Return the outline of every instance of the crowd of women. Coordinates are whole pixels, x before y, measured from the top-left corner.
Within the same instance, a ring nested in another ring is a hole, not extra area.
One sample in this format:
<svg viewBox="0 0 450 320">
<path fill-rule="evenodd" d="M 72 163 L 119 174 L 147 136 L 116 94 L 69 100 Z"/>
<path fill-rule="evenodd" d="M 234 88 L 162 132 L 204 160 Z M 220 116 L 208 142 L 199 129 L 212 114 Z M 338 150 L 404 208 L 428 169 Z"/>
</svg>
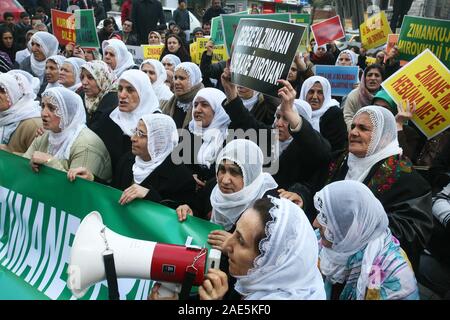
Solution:
<svg viewBox="0 0 450 320">
<path fill-rule="evenodd" d="M 449 171 L 450 139 L 447 131 L 427 142 L 410 120 L 415 110 L 413 102 L 397 105 L 381 87 L 386 67 L 378 63 L 362 68 L 360 81 L 345 99 L 333 97 L 329 81 L 311 72 L 314 64 L 360 65 L 357 50 L 336 51 L 335 47 L 314 46 L 310 54 L 297 54 L 292 64 L 287 80 L 279 80 L 278 97 L 271 97 L 231 83 L 231 70 L 223 63 L 212 65 L 205 51 L 201 67 L 192 63 L 176 35 L 168 35 L 161 60 L 146 60 L 137 67 L 124 42 L 118 39 L 106 39 L 102 44 L 103 59 L 97 54 L 88 57 L 87 52 L 68 58 L 60 55 L 58 41 L 51 33 L 40 31 L 30 33 L 28 45 L 30 55 L 20 63 L 19 68 L 0 74 L 0 148 L 30 159 L 31 169 L 38 172 L 43 165 L 67 172 L 68 180 L 84 178 L 123 190 L 118 202 L 123 205 L 141 198 L 174 208 L 181 223 L 193 215 L 220 225 L 224 229 L 212 231 L 207 240 L 213 247 L 222 251 L 221 270 L 209 270 L 199 291 L 199 299 L 419 299 L 418 280 L 432 287 L 444 297 L 449 291 L 449 256 L 446 247 L 450 238 Z M 243 139 L 237 134 L 238 130 L 258 132 L 255 139 Z M 160 299 L 156 285 L 149 298 Z M 8 43 L 3 40 L 7 31 L 1 33 L 2 51 Z M 420 173 L 415 169 L 417 165 L 429 169 Z M 265 168 L 269 166 L 278 170 L 269 174 Z"/>
</svg>

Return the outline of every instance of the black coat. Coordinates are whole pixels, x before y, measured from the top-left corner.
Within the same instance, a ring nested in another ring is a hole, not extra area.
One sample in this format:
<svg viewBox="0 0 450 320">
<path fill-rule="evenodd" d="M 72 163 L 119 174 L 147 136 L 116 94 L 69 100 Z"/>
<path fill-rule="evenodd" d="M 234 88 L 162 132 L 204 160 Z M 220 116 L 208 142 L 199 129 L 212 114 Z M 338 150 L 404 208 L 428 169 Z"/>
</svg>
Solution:
<svg viewBox="0 0 450 320">
<path fill-rule="evenodd" d="M 348 134 L 342 111 L 339 107 L 333 106 L 328 109 L 321 117 L 319 123 L 320 128 L 320 132 L 324 138 L 328 140 L 331 146 L 331 150 L 334 151 L 340 150 L 341 151 L 346 149 L 348 141 Z"/>
<path fill-rule="evenodd" d="M 111 113 L 118 105 L 118 99 L 117 92 L 111 91 L 106 94 L 101 100 L 96 110 L 92 114 L 88 114 L 86 109 L 86 116 L 87 124 L 88 128 L 98 134 L 97 131 L 101 130 L 103 123 L 108 120 Z M 80 96 L 82 97 L 83 101 L 85 96 L 84 91 Z"/>
<path fill-rule="evenodd" d="M 157 30 L 158 21 L 161 26 L 166 24 L 165 18 L 162 7 L 161 2 L 154 0 L 133 0 L 132 7 L 132 11 L 131 15 L 134 29 L 137 33 L 139 42 L 141 44 L 146 44 L 148 40 L 148 35 L 150 31 Z"/>
<path fill-rule="evenodd" d="M 182 204 L 191 204 L 192 199 L 195 192 L 195 182 L 191 173 L 184 164 L 177 165 L 173 163 L 170 154 L 152 173 L 139 184 L 141 186 L 150 190 L 144 199 L 160 203 L 175 209 L 178 206 Z M 129 152 L 123 156 L 119 162 L 113 178 L 112 186 L 121 190 L 124 190 L 129 187 L 134 183 L 132 167 L 135 161 L 135 156 Z"/>
</svg>

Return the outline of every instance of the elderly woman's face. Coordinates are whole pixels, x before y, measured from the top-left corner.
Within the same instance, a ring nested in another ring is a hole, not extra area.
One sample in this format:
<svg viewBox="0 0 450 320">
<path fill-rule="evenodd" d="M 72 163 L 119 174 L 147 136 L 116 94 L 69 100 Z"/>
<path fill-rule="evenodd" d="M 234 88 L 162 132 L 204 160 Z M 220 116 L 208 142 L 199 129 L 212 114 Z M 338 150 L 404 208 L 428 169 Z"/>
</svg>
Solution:
<svg viewBox="0 0 450 320">
<path fill-rule="evenodd" d="M 45 76 L 48 83 L 54 83 L 58 81 L 59 77 L 59 70 L 58 66 L 55 62 L 51 60 L 47 60 L 46 65 L 45 72 Z"/>
<path fill-rule="evenodd" d="M 61 128 L 59 127 L 61 119 L 56 113 L 58 107 L 52 104 L 51 104 L 47 97 L 43 97 L 41 104 L 41 116 L 43 124 L 43 128 L 46 130 L 49 130 L 55 133 L 61 132 Z"/>
<path fill-rule="evenodd" d="M 87 97 L 95 97 L 100 93 L 100 89 L 97 84 L 95 79 L 90 72 L 85 69 L 82 69 L 80 78 L 84 92 Z"/>
<path fill-rule="evenodd" d="M 121 79 L 119 82 L 118 88 L 119 110 L 123 112 L 131 112 L 136 109 L 139 104 L 140 100 L 139 95 L 136 89 L 128 81 Z"/>
<path fill-rule="evenodd" d="M 65 87 L 70 87 L 74 85 L 76 81 L 75 80 L 75 74 L 73 68 L 73 66 L 69 63 L 63 63 L 63 64 L 60 69 L 59 74 L 59 83 L 63 85 Z"/>
<path fill-rule="evenodd" d="M 253 97 L 255 91 L 242 86 L 237 86 L 237 92 L 239 97 L 243 99 L 247 100 Z"/>
<path fill-rule="evenodd" d="M 146 63 L 142 66 L 141 71 L 142 71 L 147 74 L 152 84 L 156 82 L 157 78 L 157 74 L 156 74 L 154 66 L 148 63 Z"/>
<path fill-rule="evenodd" d="M 323 88 L 320 82 L 316 82 L 309 90 L 306 95 L 306 100 L 311 106 L 313 111 L 321 108 L 323 104 L 324 100 L 324 95 Z"/>
<path fill-rule="evenodd" d="M 295 62 L 294 61 L 291 65 L 287 78 L 288 81 L 295 81 L 297 79 L 298 69 L 298 68 Z"/>
<path fill-rule="evenodd" d="M 176 65 L 172 64 L 170 60 L 165 58 L 163 58 L 162 63 L 165 69 L 170 71 L 174 72 L 175 66 Z"/>
<path fill-rule="evenodd" d="M 181 95 L 188 92 L 192 87 L 188 74 L 184 70 L 180 69 L 179 69 L 175 71 L 174 80 L 174 90 L 176 95 Z"/>
<path fill-rule="evenodd" d="M 329 248 L 331 248 L 333 243 L 329 241 L 325 238 L 325 233 L 326 227 L 323 226 L 318 222 L 317 217 L 313 222 L 313 227 L 318 228 L 321 236 L 321 243 L 324 247 Z"/>
<path fill-rule="evenodd" d="M 214 117 L 214 112 L 211 106 L 208 101 L 201 97 L 197 97 L 195 101 L 194 102 L 194 121 L 198 123 L 199 122 L 201 122 L 201 127 L 206 128 L 210 125 Z"/>
<path fill-rule="evenodd" d="M 148 149 L 148 143 L 147 128 L 145 124 L 142 120 L 139 120 L 137 127 L 134 133 L 131 138 L 132 146 L 132 151 L 133 155 L 138 156 L 143 160 L 146 161 L 150 161 L 151 159 Z"/>
<path fill-rule="evenodd" d="M 9 99 L 9 97 L 5 89 L 1 87 L 0 88 L 0 112 L 2 112 L 8 110 L 11 105 L 11 103 Z"/>
<path fill-rule="evenodd" d="M 235 193 L 243 189 L 244 185 L 243 175 L 241 170 L 238 165 L 233 162 L 228 160 L 224 160 L 218 167 L 217 176 L 217 183 L 221 192 L 225 194 L 230 194 Z"/>
<path fill-rule="evenodd" d="M 117 65 L 116 55 L 113 49 L 111 48 L 107 48 L 105 51 L 104 58 L 104 62 L 108 64 L 111 68 L 114 71 Z"/>
<path fill-rule="evenodd" d="M 378 91 L 381 85 L 382 81 L 382 76 L 379 70 L 375 68 L 373 68 L 368 71 L 365 77 L 365 83 L 367 88 L 370 92 L 374 92 Z"/>
<path fill-rule="evenodd" d="M 340 55 L 338 59 L 338 65 L 341 66 L 350 66 L 352 65 L 352 61 L 350 55 L 346 53 L 344 53 Z"/>
<path fill-rule="evenodd" d="M 35 59 L 40 62 L 45 60 L 46 58 L 41 47 L 37 42 L 33 41 L 31 42 L 32 52 L 32 53 Z"/>
<path fill-rule="evenodd" d="M 254 266 L 254 260 L 259 254 L 259 250 L 257 246 L 257 239 L 261 238 L 261 233 L 264 233 L 264 228 L 263 223 L 258 212 L 252 208 L 248 208 L 243 214 L 236 224 L 236 228 L 233 234 L 225 241 L 223 246 L 228 256 L 229 268 L 230 274 L 234 276 L 242 276 L 247 275 L 248 271 Z"/>
<path fill-rule="evenodd" d="M 277 109 L 275 116 L 275 121 L 274 125 L 277 130 L 278 128 L 278 140 L 281 142 L 288 140 L 291 136 L 288 129 L 288 121 L 282 116 L 280 111 L 278 110 Z"/>
<path fill-rule="evenodd" d="M 364 158 L 367 154 L 368 149 L 371 139 L 374 128 L 369 116 L 369 114 L 364 112 L 360 114 L 354 118 L 352 123 L 348 138 L 349 142 L 349 152 L 360 158 Z"/>
</svg>

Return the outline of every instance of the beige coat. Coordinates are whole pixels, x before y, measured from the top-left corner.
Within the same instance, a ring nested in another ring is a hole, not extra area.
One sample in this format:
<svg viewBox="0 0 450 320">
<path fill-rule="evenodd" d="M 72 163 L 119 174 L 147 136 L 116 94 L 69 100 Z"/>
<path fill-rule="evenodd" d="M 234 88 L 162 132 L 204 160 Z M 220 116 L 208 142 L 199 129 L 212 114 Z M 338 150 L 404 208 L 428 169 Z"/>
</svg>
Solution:
<svg viewBox="0 0 450 320">
<path fill-rule="evenodd" d="M 8 151 L 13 152 L 17 154 L 21 154 L 25 153 L 32 143 L 35 138 L 37 129 L 42 127 L 42 122 L 41 118 L 31 118 L 21 121 L 20 123 L 14 132 L 11 136 L 9 141 L 7 145 Z"/>
</svg>

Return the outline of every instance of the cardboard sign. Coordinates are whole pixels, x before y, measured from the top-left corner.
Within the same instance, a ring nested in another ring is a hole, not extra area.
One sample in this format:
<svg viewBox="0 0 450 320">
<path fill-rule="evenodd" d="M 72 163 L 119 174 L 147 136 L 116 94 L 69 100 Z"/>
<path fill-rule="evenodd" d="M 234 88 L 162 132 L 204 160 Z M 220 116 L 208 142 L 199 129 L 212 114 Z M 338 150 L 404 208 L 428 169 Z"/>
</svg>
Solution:
<svg viewBox="0 0 450 320">
<path fill-rule="evenodd" d="M 289 23 L 272 20 L 252 19 L 244 19 L 240 20 L 233 43 L 233 53 L 231 57 L 231 81 L 236 84 L 276 97 L 278 91 L 281 86 L 277 83 L 279 79 L 286 79 L 292 62 L 301 39 L 305 31 L 305 27 Z"/>
<path fill-rule="evenodd" d="M 209 40 L 208 38 L 197 38 L 196 42 L 190 44 L 190 50 L 191 62 L 195 63 L 199 65 L 201 62 L 202 56 L 206 49 L 206 45 Z M 228 58 L 226 51 L 225 45 L 215 45 L 213 51 L 212 63 L 216 63 L 223 60 L 227 60 Z"/>
<path fill-rule="evenodd" d="M 372 16 L 360 25 L 360 33 L 362 42 L 362 46 L 367 49 L 370 49 L 382 46 L 386 43 L 388 36 L 392 32 L 390 28 L 389 23 L 387 19 L 384 11 L 379 12 L 379 13 Z"/>
<path fill-rule="evenodd" d="M 341 39 L 345 37 L 345 33 L 342 27 L 341 21 L 339 15 L 334 17 L 330 18 L 320 22 L 312 25 L 311 29 L 317 44 L 319 46 L 326 44 L 335 40 Z"/>
<path fill-rule="evenodd" d="M 407 100 L 416 103 L 416 111 L 412 120 L 424 134 L 429 139 L 430 139 L 450 127 L 450 75 L 449 71 L 441 61 L 428 49 L 427 49 L 381 84 L 383 87 L 398 105 Z"/>
<path fill-rule="evenodd" d="M 405 16 L 401 28 L 398 44 L 400 55 L 399 59 L 410 61 L 426 49 L 428 49 L 442 62 L 450 69 L 450 20 L 446 20 L 426 18 L 411 16 Z"/>
<path fill-rule="evenodd" d="M 160 45 L 141 45 L 143 52 L 144 59 L 154 59 L 159 60 L 164 48 L 164 45 L 162 44 Z"/>
<path fill-rule="evenodd" d="M 210 33 L 211 35 L 211 39 L 214 43 L 216 45 L 224 44 L 223 32 L 223 28 L 222 21 L 220 16 L 218 16 L 211 19 L 211 29 Z"/>
<path fill-rule="evenodd" d="M 386 45 L 386 49 L 385 52 L 388 53 L 389 53 L 392 48 L 396 45 L 398 44 L 399 34 L 389 34 L 388 37 Z M 408 61 L 402 60 L 400 60 L 400 66 L 404 66 L 407 62 Z M 385 64 L 387 60 L 387 54 L 385 54 L 384 61 Z"/>
<path fill-rule="evenodd" d="M 130 53 L 132 54 L 133 58 L 134 61 L 136 65 L 140 65 L 143 61 L 144 59 L 143 50 L 140 46 L 136 46 L 126 45 L 127 48 Z M 159 58 L 158 59 L 159 61 Z"/>
<path fill-rule="evenodd" d="M 233 42 L 236 30 L 241 19 L 245 18 L 271 20 L 279 21 L 290 22 L 290 13 L 282 13 L 280 14 L 269 14 L 271 15 L 263 14 L 248 14 L 232 15 L 222 14 L 221 17 L 223 26 L 224 40 L 227 49 L 227 53 L 230 55 L 231 50 L 231 46 Z"/>
<path fill-rule="evenodd" d="M 82 47 L 87 48 L 99 48 L 100 46 L 99 40 L 96 28 L 94 13 L 93 9 L 86 9 L 82 10 L 75 10 L 75 24 L 76 40 L 76 44 Z"/>
<path fill-rule="evenodd" d="M 359 67 L 355 66 L 341 66 L 319 65 L 315 65 L 315 74 L 322 77 L 327 78 L 331 85 L 331 92 L 333 96 L 345 96 L 349 93 L 354 89 L 354 85 L 358 82 L 358 77 Z"/>
<path fill-rule="evenodd" d="M 75 15 L 71 13 L 66 12 L 53 9 L 51 9 L 52 23 L 53 31 L 53 35 L 57 38 L 60 45 L 65 45 L 71 42 L 75 43 L 76 39 L 75 26 Z"/>
</svg>

